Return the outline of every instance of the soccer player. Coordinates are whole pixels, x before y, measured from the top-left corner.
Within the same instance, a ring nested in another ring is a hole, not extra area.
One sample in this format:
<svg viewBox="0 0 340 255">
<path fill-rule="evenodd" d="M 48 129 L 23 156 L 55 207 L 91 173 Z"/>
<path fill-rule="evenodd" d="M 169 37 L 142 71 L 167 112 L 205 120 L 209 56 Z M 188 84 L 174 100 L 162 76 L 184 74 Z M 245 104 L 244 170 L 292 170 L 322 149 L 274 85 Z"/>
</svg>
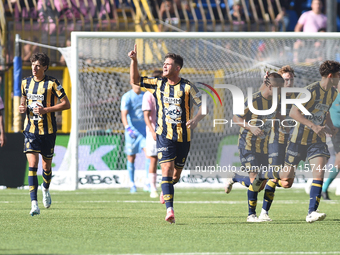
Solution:
<svg viewBox="0 0 340 255">
<path fill-rule="evenodd" d="M 172 53 L 166 54 L 163 65 L 163 77 L 157 78 L 140 77 L 138 69 L 137 54 L 137 46 L 135 45 L 134 49 L 127 54 L 131 58 L 130 71 L 130 75 L 131 83 L 145 87 L 148 91 L 152 93 L 156 100 L 157 113 L 156 126 L 156 140 L 158 157 L 162 172 L 162 182 L 161 186 L 163 195 L 160 199 L 164 199 L 167 210 L 165 220 L 171 223 L 175 223 L 175 219 L 173 206 L 174 192 L 174 183 L 178 182 L 182 170 L 185 164 L 190 147 L 190 143 L 193 129 L 197 126 L 198 122 L 205 116 L 201 112 L 201 95 L 196 87 L 187 80 L 180 77 L 180 72 L 183 65 L 183 58 L 179 55 Z M 193 103 L 200 107 L 197 114 L 192 118 L 193 111 L 191 105 Z"/>
<path fill-rule="evenodd" d="M 279 168 L 284 166 L 285 154 L 289 136 L 289 128 L 283 127 L 276 121 L 272 129 L 269 137 L 268 152 L 268 158 L 269 166 L 275 168 Z M 280 186 L 280 180 L 272 179 L 267 181 L 265 188 L 262 210 L 258 220 L 265 221 L 271 221 L 268 212 L 270 208 L 273 201 L 275 192 L 276 186 Z M 281 68 L 278 72 L 284 80 L 284 88 L 294 87 L 294 72 L 293 68 L 288 65 Z M 295 123 L 289 116 L 289 113 L 292 105 L 290 103 L 286 108 L 286 117 L 283 125 L 294 127 Z M 298 93 L 290 93 L 286 95 L 287 99 L 293 99 L 297 97 Z"/>
<path fill-rule="evenodd" d="M 5 129 L 4 120 L 4 113 L 3 115 L 4 110 L 4 106 L 1 96 L 0 99 L 0 147 L 3 147 L 6 143 Z"/>
<path fill-rule="evenodd" d="M 38 206 L 37 197 L 38 181 L 37 174 L 37 170 L 39 159 L 39 154 L 42 154 L 43 182 L 41 186 L 43 195 L 43 204 L 46 208 L 50 208 L 52 202 L 49 190 L 52 174 L 51 165 L 54 151 L 57 127 L 55 112 L 70 109 L 70 103 L 66 94 L 62 86 L 57 79 L 45 74 L 49 67 L 49 57 L 44 53 L 35 53 L 31 57 L 32 76 L 23 79 L 21 87 L 22 94 L 21 101 L 19 108 L 19 113 L 26 113 L 23 133 L 25 138 L 24 143 L 24 152 L 26 155 L 29 166 L 28 178 L 31 201 L 31 208 L 30 215 L 32 216 L 40 214 L 40 210 Z"/>
<path fill-rule="evenodd" d="M 157 173 L 157 162 L 158 162 L 157 158 L 156 135 L 155 131 L 156 121 L 156 102 L 154 96 L 148 91 L 143 95 L 143 100 L 142 109 L 144 114 L 144 118 L 146 125 L 146 153 L 148 157 L 150 157 L 149 175 L 150 189 L 150 197 L 153 198 L 159 197 L 158 196 L 156 185 Z M 152 73 L 152 77 L 162 77 L 162 70 L 156 70 Z"/>
<path fill-rule="evenodd" d="M 310 169 L 313 173 L 313 180 L 310 192 L 310 196 L 308 214 L 305 220 L 310 223 L 322 220 L 326 217 L 326 214 L 317 211 L 319 205 L 321 194 L 324 174 L 326 163 L 330 156 L 326 142 L 326 134 L 335 135 L 337 130 L 333 125 L 332 121 L 329 114 L 329 109 L 336 98 L 338 93 L 334 87 L 338 84 L 340 76 L 340 63 L 327 60 L 321 64 L 319 70 L 322 80 L 311 84 L 305 88 L 311 93 L 311 99 L 307 102 L 302 104 L 312 115 L 303 115 L 299 108 L 294 105 L 291 109 L 289 116 L 298 122 L 290 133 L 289 141 L 287 147 L 285 159 L 285 165 L 283 170 L 278 172 L 273 171 L 261 172 L 257 175 L 254 182 L 258 183 L 263 179 L 281 178 L 281 187 L 288 188 L 292 186 L 294 179 L 294 173 L 299 162 L 307 157 L 309 163 Z M 300 93 L 298 98 L 303 97 L 305 93 Z"/>
<path fill-rule="evenodd" d="M 127 156 L 127 168 L 130 180 L 130 193 L 134 193 L 138 191 L 137 190 L 134 179 L 136 154 L 143 150 L 146 155 L 146 129 L 142 107 L 143 98 L 144 92 L 140 90 L 142 88 L 131 83 L 132 89 L 123 95 L 121 102 L 121 116 L 122 122 L 125 128 L 125 152 Z M 147 171 L 149 171 L 149 167 L 150 159 L 145 157 L 145 162 Z"/>
<path fill-rule="evenodd" d="M 267 115 L 258 115 L 250 111 L 247 98 L 245 101 L 245 111 L 243 115 L 234 115 L 233 119 L 233 123 L 237 123 L 240 127 L 239 140 L 238 146 L 240 154 L 240 158 L 243 169 L 249 172 L 250 183 L 248 189 L 248 213 L 247 222 L 259 222 L 256 213 L 257 198 L 259 189 L 255 191 L 253 188 L 253 182 L 255 178 L 257 170 L 258 170 L 262 167 L 268 167 L 268 142 L 269 136 L 273 123 L 272 119 L 275 119 L 278 114 L 277 109 L 271 114 Z M 264 83 L 261 87 L 262 89 L 252 95 L 252 103 L 255 109 L 260 110 L 266 110 L 271 109 L 273 101 L 273 92 L 274 88 L 277 88 L 277 98 L 284 81 L 280 74 L 276 73 L 270 73 Z"/>
<path fill-rule="evenodd" d="M 331 137 L 332 142 L 335 153 L 335 159 L 334 166 L 333 168 L 329 170 L 329 176 L 325 182 L 323 183 L 321 195 L 324 200 L 330 200 L 328 192 L 328 189 L 330 185 L 339 173 L 340 161 L 340 107 L 340 94 L 338 94 L 329 111 L 331 119 L 337 131 L 335 135 Z M 338 93 L 340 88 L 340 84 L 339 83 L 337 87 L 338 89 Z"/>
</svg>

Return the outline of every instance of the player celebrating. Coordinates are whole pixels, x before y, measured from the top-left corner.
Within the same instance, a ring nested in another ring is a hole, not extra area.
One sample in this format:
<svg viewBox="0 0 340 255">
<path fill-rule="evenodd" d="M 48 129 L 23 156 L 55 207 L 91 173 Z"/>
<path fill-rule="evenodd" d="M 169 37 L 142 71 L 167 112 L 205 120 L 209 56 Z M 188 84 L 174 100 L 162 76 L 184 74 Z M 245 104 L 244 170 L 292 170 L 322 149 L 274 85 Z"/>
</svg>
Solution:
<svg viewBox="0 0 340 255">
<path fill-rule="evenodd" d="M 21 87 L 22 94 L 21 101 L 19 108 L 19 113 L 26 113 L 23 133 L 25 138 L 24 145 L 24 152 L 27 158 L 29 166 L 28 181 L 32 207 L 30 213 L 31 216 L 40 214 L 40 210 L 38 206 L 37 197 L 38 181 L 37 174 L 37 170 L 39 159 L 39 152 L 42 156 L 43 178 L 43 182 L 41 186 L 43 195 L 43 203 L 46 208 L 51 207 L 51 197 L 49 191 L 50 184 L 52 175 L 51 166 L 54 150 L 57 129 L 57 125 L 55 116 L 55 112 L 70 109 L 70 104 L 62 86 L 58 80 L 45 74 L 49 66 L 49 57 L 44 53 L 37 53 L 31 56 L 31 60 L 32 76 L 23 79 Z M 57 102 L 59 98 L 60 103 Z"/>
<path fill-rule="evenodd" d="M 161 186 L 163 195 L 167 210 L 165 220 L 171 223 L 175 223 L 175 219 L 173 207 L 174 189 L 173 184 L 179 180 L 181 172 L 185 164 L 189 150 L 192 133 L 191 130 L 195 128 L 200 120 L 204 117 L 201 112 L 201 95 L 195 86 L 187 80 L 180 77 L 180 71 L 183 65 L 183 59 L 180 55 L 169 53 L 165 56 L 163 67 L 163 78 L 154 78 L 140 77 L 138 70 L 137 55 L 137 46 L 135 45 L 134 49 L 127 54 L 131 58 L 130 71 L 130 75 L 131 83 L 142 86 L 152 93 L 156 100 L 157 113 L 156 128 L 156 138 L 158 157 L 162 172 L 162 182 Z M 191 102 L 200 107 L 196 116 L 192 118 Z"/>
<path fill-rule="evenodd" d="M 329 115 L 329 109 L 336 98 L 338 93 L 333 86 L 337 86 L 340 76 L 340 63 L 327 60 L 321 64 L 319 70 L 321 77 L 321 81 L 310 84 L 306 88 L 311 94 L 311 99 L 302 105 L 312 114 L 304 116 L 296 105 L 292 106 L 289 116 L 298 122 L 294 128 L 290 133 L 289 141 L 287 146 L 285 162 L 285 166 L 283 170 L 278 172 L 282 187 L 289 188 L 292 186 L 294 179 L 294 172 L 299 162 L 307 157 L 313 172 L 313 180 L 310 192 L 309 209 L 306 221 L 310 223 L 324 219 L 327 215 L 317 211 L 321 195 L 325 166 L 330 155 L 326 143 L 326 134 L 335 135 L 337 130 L 333 125 L 332 121 Z M 268 171 L 267 173 L 261 172 L 255 177 L 258 184 L 262 179 L 274 178 L 278 175 L 273 171 Z M 303 97 L 305 93 L 301 93 L 298 98 Z"/>
<path fill-rule="evenodd" d="M 269 134 L 272 127 L 272 123 L 271 119 L 274 119 L 277 115 L 276 109 L 272 114 L 264 116 L 260 116 L 253 113 L 249 110 L 248 100 L 246 98 L 245 103 L 245 111 L 243 115 L 234 115 L 233 122 L 238 124 L 240 127 L 239 142 L 238 146 L 240 154 L 240 158 L 243 169 L 249 172 L 250 182 L 248 190 L 248 208 L 249 210 L 247 220 L 249 222 L 260 222 L 256 216 L 256 210 L 258 191 L 260 190 L 254 190 L 252 184 L 256 175 L 256 171 L 262 167 L 268 167 L 268 144 Z M 277 88 L 279 93 L 281 87 L 283 86 L 284 82 L 283 78 L 277 73 L 270 73 L 263 86 L 261 86 L 261 90 L 253 94 L 252 101 L 254 108 L 258 110 L 266 110 L 271 109 L 273 100 L 273 92 L 274 88 Z"/>
</svg>

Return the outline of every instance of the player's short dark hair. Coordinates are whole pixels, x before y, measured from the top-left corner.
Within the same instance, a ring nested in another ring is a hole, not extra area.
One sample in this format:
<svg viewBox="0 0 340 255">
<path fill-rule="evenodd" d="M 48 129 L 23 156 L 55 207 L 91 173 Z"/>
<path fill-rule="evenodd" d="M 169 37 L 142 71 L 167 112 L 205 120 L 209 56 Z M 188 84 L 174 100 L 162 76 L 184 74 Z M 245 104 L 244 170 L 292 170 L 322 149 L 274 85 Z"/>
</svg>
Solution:
<svg viewBox="0 0 340 255">
<path fill-rule="evenodd" d="M 170 58 L 174 60 L 175 64 L 179 65 L 181 69 L 183 66 L 183 59 L 180 55 L 173 53 L 168 53 L 166 54 L 164 59 Z"/>
<path fill-rule="evenodd" d="M 336 73 L 340 71 L 340 63 L 336 61 L 326 60 L 320 65 L 319 72 L 322 77 L 326 77 L 330 74 L 332 74 Z"/>
<path fill-rule="evenodd" d="M 154 70 L 152 74 L 152 77 L 162 77 L 163 71 L 161 70 Z"/>
<path fill-rule="evenodd" d="M 289 65 L 285 65 L 287 66 L 283 66 L 280 70 L 279 68 L 278 74 L 283 75 L 284 73 L 288 73 L 289 72 L 293 74 L 293 76 L 295 76 L 294 69 Z"/>
<path fill-rule="evenodd" d="M 49 64 L 50 60 L 48 56 L 46 55 L 48 54 L 42 53 L 37 53 L 33 54 L 30 58 L 30 62 L 32 63 L 36 61 L 40 61 L 38 62 L 43 66 L 47 66 L 47 69 L 44 71 L 47 71 L 49 67 Z"/>
<path fill-rule="evenodd" d="M 284 80 L 281 75 L 275 72 L 270 73 L 268 74 L 268 78 L 271 83 L 276 83 L 274 84 L 280 87 L 282 87 L 284 84 Z"/>
</svg>

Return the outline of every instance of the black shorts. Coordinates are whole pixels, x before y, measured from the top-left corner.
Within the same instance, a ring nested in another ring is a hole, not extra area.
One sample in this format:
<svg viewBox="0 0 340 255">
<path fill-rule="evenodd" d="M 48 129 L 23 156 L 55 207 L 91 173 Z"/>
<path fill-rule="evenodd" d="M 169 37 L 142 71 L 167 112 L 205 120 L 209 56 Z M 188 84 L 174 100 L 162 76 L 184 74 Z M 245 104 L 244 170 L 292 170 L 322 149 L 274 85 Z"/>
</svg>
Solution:
<svg viewBox="0 0 340 255">
<path fill-rule="evenodd" d="M 274 142 L 269 144 L 268 147 L 268 157 L 269 165 L 274 166 L 283 166 L 285 161 L 285 155 L 286 151 L 287 143 L 282 144 L 275 140 Z"/>
<path fill-rule="evenodd" d="M 334 150 L 337 154 L 338 153 L 340 152 L 340 128 L 336 128 L 338 129 L 338 131 L 335 136 L 332 136 L 331 138 L 333 145 Z"/>
<path fill-rule="evenodd" d="M 24 148 L 23 152 L 26 153 L 34 152 L 39 153 L 45 158 L 49 159 L 53 158 L 55 143 L 56 138 L 56 134 L 40 135 L 35 134 L 24 131 L 23 133 L 25 137 L 24 144 Z"/>
<path fill-rule="evenodd" d="M 157 153 L 158 159 L 160 164 L 167 162 L 174 161 L 175 165 L 176 168 L 181 169 L 184 167 L 190 148 L 190 142 L 179 142 L 168 139 L 165 137 L 161 135 L 157 135 L 156 141 L 157 147 Z"/>
</svg>

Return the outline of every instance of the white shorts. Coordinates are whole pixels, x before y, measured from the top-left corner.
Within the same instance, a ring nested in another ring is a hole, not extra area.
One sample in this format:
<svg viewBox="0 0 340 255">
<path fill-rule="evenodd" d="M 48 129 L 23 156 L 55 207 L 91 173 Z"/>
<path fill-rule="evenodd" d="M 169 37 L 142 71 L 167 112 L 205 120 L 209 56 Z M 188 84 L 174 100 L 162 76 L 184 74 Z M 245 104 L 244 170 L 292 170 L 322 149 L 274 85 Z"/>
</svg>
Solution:
<svg viewBox="0 0 340 255">
<path fill-rule="evenodd" d="M 157 154 L 156 141 L 155 141 L 150 133 L 147 133 L 146 138 L 146 152 L 147 156 L 157 156 Z"/>
</svg>

